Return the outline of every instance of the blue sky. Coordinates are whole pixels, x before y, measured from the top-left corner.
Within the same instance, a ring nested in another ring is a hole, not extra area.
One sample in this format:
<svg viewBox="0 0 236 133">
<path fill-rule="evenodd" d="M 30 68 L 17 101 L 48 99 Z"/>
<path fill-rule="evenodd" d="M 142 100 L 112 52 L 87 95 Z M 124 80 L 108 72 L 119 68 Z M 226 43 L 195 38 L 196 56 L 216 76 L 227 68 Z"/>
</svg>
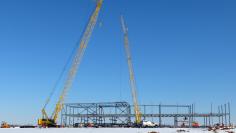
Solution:
<svg viewBox="0 0 236 133">
<path fill-rule="evenodd" d="M 123 100 L 131 102 L 131 96 L 129 84 L 128 70 L 124 52 L 123 39 L 119 18 L 120 14 L 124 14 L 129 28 L 129 34 L 140 103 L 145 104 L 155 103 L 172 104 L 196 104 L 198 113 L 210 111 L 210 103 L 214 106 L 228 102 L 232 103 L 232 113 L 236 110 L 235 92 L 236 82 L 236 37 L 236 8 L 236 2 L 232 0 L 150 0 L 146 1 L 142 0 L 105 0 L 98 20 L 99 26 L 97 25 L 91 38 L 73 86 L 67 97 L 65 102 L 89 102 L 118 101 Z M 1 64 L 0 75 L 0 103 L 1 107 L 0 114 L 0 121 L 4 120 L 16 123 L 34 123 L 41 114 L 41 109 L 75 44 L 79 39 L 91 13 L 95 5 L 94 0 L 20 0 L 0 0 L 0 58 Z M 59 87 L 48 109 L 49 113 L 53 108 L 60 91 Z M 236 122 L 236 114 L 233 113 L 234 122 Z M 59 86 L 63 86 L 63 80 Z"/>
</svg>

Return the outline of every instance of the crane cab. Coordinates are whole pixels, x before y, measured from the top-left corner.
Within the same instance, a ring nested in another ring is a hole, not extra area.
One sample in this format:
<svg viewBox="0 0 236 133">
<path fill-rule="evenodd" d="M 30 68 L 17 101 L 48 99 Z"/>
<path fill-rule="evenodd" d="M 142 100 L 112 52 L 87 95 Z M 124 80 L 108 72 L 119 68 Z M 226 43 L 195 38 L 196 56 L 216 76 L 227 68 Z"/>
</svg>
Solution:
<svg viewBox="0 0 236 133">
<path fill-rule="evenodd" d="M 45 127 L 43 128 L 50 127 L 58 127 L 56 123 L 53 119 L 38 119 L 38 126 L 41 127 Z"/>
</svg>

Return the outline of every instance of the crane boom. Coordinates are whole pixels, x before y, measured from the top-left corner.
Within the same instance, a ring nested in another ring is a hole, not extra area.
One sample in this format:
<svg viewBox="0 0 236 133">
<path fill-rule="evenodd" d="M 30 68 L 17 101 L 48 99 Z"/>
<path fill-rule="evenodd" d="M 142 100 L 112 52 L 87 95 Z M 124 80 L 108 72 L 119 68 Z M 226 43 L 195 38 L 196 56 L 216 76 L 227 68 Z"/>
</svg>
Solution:
<svg viewBox="0 0 236 133">
<path fill-rule="evenodd" d="M 66 81 L 62 92 L 59 98 L 59 101 L 57 102 L 55 110 L 52 116 L 53 116 L 54 121 L 56 121 L 58 116 L 58 113 L 61 111 L 63 103 L 64 103 L 64 99 L 68 91 L 71 87 L 76 74 L 79 66 L 81 62 L 83 56 L 88 43 L 94 28 L 97 20 L 98 15 L 102 5 L 103 0 L 99 0 L 97 3 L 97 5 L 94 12 L 91 17 L 88 24 L 84 34 L 83 33 L 82 39 L 80 43 L 80 46 L 74 59 L 72 66 L 70 70 Z"/>
<path fill-rule="evenodd" d="M 125 23 L 124 18 L 125 17 L 121 16 L 121 21 L 122 29 L 124 33 L 124 43 L 126 55 L 128 64 L 130 80 L 130 84 L 131 88 L 132 96 L 134 107 L 135 118 L 135 122 L 136 124 L 140 124 L 141 122 L 141 113 L 139 107 L 137 95 L 136 83 L 135 80 L 133 66 L 131 56 L 130 48 L 129 46 L 128 31 L 127 27 Z"/>
<path fill-rule="evenodd" d="M 74 58 L 73 61 L 72 65 L 70 69 L 62 91 L 60 96 L 53 113 L 51 119 L 47 118 L 46 111 L 45 113 L 44 107 L 42 111 L 43 113 L 43 118 L 46 117 L 46 121 L 45 119 L 42 119 L 38 124 L 42 126 L 44 123 L 47 127 L 50 124 L 55 124 L 57 120 L 59 113 L 60 112 L 62 108 L 64 103 L 65 97 L 67 94 L 72 85 L 78 69 L 85 51 L 89 41 L 94 28 L 96 24 L 99 13 L 103 2 L 103 0 L 98 0 L 97 3 L 96 7 L 93 13 L 90 18 L 86 28 L 80 42 L 80 45 Z"/>
</svg>

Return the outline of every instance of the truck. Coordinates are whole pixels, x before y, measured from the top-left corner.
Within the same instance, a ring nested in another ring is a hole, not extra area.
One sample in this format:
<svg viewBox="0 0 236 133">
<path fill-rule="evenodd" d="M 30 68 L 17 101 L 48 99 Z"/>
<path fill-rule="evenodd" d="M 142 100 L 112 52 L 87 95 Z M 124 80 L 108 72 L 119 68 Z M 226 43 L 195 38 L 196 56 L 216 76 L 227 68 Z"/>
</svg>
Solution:
<svg viewBox="0 0 236 133">
<path fill-rule="evenodd" d="M 149 128 L 153 128 L 158 126 L 158 124 L 157 123 L 145 120 L 143 120 L 142 123 L 142 127 Z"/>
<path fill-rule="evenodd" d="M 198 122 L 194 121 L 193 123 L 192 121 L 192 127 L 195 128 L 199 128 L 200 126 Z"/>
</svg>

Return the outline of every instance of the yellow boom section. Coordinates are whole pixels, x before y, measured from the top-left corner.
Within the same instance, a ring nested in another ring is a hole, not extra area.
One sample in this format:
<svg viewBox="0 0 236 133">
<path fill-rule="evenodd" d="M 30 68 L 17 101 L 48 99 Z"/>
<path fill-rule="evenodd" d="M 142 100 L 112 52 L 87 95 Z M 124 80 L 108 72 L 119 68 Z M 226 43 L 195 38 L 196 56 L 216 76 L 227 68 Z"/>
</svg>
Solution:
<svg viewBox="0 0 236 133">
<path fill-rule="evenodd" d="M 124 34 L 124 42 L 125 50 L 127 58 L 128 65 L 129 69 L 130 83 L 132 94 L 133 101 L 134 107 L 135 119 L 135 123 L 137 124 L 141 124 L 141 113 L 139 107 L 137 96 L 136 82 L 135 81 L 134 72 L 131 58 L 131 54 L 129 46 L 128 31 L 128 30 L 125 23 L 124 18 L 125 17 L 121 16 L 121 23 Z"/>
<path fill-rule="evenodd" d="M 81 40 L 79 49 L 78 49 L 77 53 L 74 58 L 72 66 L 70 70 L 66 81 L 62 92 L 59 98 L 59 100 L 56 105 L 56 107 L 52 115 L 53 116 L 53 120 L 56 121 L 58 117 L 58 115 L 62 108 L 64 101 L 66 95 L 68 91 L 71 87 L 76 74 L 79 66 L 81 62 L 83 56 L 88 43 L 91 35 L 96 23 L 98 15 L 102 5 L 103 1 L 104 0 L 99 0 L 97 3 L 97 5 L 91 17 L 90 18 L 89 22 L 83 35 Z"/>
<path fill-rule="evenodd" d="M 80 44 L 72 63 L 72 65 L 70 69 L 61 94 L 54 110 L 51 117 L 49 118 L 45 110 L 45 108 L 49 102 L 50 98 L 50 97 L 47 100 L 45 105 L 42 110 L 42 115 L 43 115 L 42 119 L 39 119 L 38 121 L 38 125 L 42 127 L 57 127 L 56 123 L 59 114 L 62 109 L 64 103 L 65 97 L 67 94 L 72 85 L 78 69 L 85 51 L 89 41 L 94 28 L 96 24 L 99 13 L 103 2 L 103 0 L 98 0 L 97 3 L 96 7 L 93 13 L 90 18 L 86 28 L 82 37 L 80 41 Z M 52 94 L 49 95 L 51 96 Z"/>
</svg>

